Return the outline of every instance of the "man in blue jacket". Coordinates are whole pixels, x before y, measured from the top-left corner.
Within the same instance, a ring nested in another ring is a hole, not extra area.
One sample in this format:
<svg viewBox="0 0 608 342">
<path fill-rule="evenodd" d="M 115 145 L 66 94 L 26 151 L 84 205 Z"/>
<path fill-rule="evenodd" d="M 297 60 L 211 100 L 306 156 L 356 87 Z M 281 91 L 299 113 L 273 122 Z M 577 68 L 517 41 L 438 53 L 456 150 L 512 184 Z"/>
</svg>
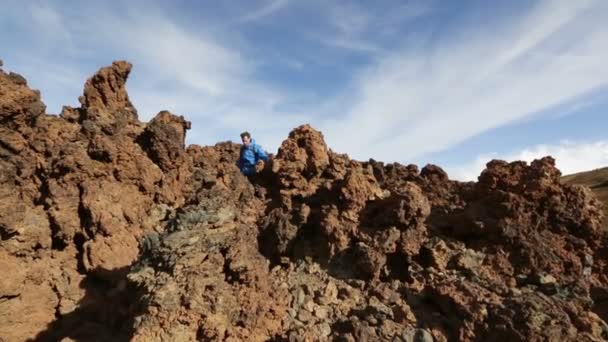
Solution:
<svg viewBox="0 0 608 342">
<path fill-rule="evenodd" d="M 255 173 L 255 167 L 257 163 L 261 160 L 265 161 L 264 162 L 268 161 L 268 157 L 265 151 L 256 143 L 254 139 L 251 139 L 251 136 L 249 132 L 244 132 L 240 134 L 243 145 L 240 151 L 240 157 L 237 163 L 237 165 L 243 174 L 247 176 L 253 176 Z"/>
</svg>

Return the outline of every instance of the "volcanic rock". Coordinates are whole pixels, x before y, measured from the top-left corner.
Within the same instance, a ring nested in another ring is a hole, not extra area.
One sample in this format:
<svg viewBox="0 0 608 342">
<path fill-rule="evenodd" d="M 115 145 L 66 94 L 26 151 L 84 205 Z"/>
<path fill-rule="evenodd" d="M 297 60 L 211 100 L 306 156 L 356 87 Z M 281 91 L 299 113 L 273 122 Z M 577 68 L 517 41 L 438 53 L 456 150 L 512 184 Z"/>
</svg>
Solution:
<svg viewBox="0 0 608 342">
<path fill-rule="evenodd" d="M 0 253 L 0 321 L 0 341 L 42 340 L 229 341 L 366 341 L 603 341 L 608 339 L 608 236 L 601 204 L 587 188 L 563 183 L 554 159 L 548 156 L 530 163 L 490 160 L 477 182 L 459 183 L 438 166 L 387 164 L 373 160 L 360 163 L 327 147 L 322 133 L 305 124 L 292 130 L 274 157 L 249 180 L 236 167 L 240 146 L 229 141 L 210 146 L 185 145 L 186 131 L 192 127 L 185 118 L 162 110 L 149 123 L 141 123 L 125 89 L 131 66 L 128 62 L 115 62 L 86 81 L 79 108 L 65 107 L 59 116 L 48 115 L 37 91 L 30 89 L 22 76 L 0 70 Z"/>
</svg>

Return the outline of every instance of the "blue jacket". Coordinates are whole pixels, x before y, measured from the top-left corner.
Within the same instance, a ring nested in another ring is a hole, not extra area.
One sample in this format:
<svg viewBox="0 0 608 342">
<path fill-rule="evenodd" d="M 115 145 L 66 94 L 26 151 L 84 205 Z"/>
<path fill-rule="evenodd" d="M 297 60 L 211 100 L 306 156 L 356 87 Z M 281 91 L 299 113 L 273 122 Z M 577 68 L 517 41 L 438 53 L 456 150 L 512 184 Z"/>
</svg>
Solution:
<svg viewBox="0 0 608 342">
<path fill-rule="evenodd" d="M 240 152 L 240 156 L 237 165 L 240 169 L 242 173 L 248 176 L 255 174 L 255 166 L 259 160 L 267 161 L 268 159 L 266 152 L 252 139 L 248 146 L 242 145 Z"/>
</svg>

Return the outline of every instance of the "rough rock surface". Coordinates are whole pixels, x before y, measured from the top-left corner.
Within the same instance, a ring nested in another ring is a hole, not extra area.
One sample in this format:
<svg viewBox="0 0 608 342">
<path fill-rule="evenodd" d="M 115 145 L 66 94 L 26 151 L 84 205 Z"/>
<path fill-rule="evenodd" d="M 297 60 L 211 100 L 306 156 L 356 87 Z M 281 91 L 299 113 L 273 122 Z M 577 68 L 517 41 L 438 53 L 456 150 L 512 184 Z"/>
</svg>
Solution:
<svg viewBox="0 0 608 342">
<path fill-rule="evenodd" d="M 103 68 L 86 83 L 81 108 L 64 108 L 61 116 L 46 115 L 39 93 L 28 88 L 25 80 L 17 74 L 0 72 L 0 194 L 3 199 L 0 205 L 0 252 L 2 256 L 3 273 L 10 283 L 0 285 L 0 338 L 10 341 L 20 341 L 33 337 L 59 318 L 94 305 L 98 296 L 105 297 L 105 287 L 117 287 L 116 279 L 124 277 L 128 266 L 138 257 L 138 241 L 145 232 L 163 228 L 157 224 L 164 218 L 165 206 L 179 205 L 185 200 L 180 193 L 189 187 L 185 183 L 191 168 L 190 158 L 183 156 L 178 167 L 166 171 L 162 169 L 163 138 L 173 153 L 184 153 L 174 147 L 184 143 L 184 135 L 173 123 L 182 123 L 182 130 L 188 127 L 184 120 L 166 112 L 160 113 L 148 126 L 139 122 L 125 90 L 125 80 L 132 66 L 126 62 L 115 62 L 111 67 Z M 100 282 L 101 286 L 89 286 L 93 277 Z M 143 135 L 155 143 L 139 143 Z M 166 134 L 173 129 L 177 134 Z M 152 160 L 149 156 L 161 156 Z"/>
<path fill-rule="evenodd" d="M 235 165 L 240 146 L 229 142 L 205 147 L 184 145 L 188 121 L 163 110 L 147 124 L 140 122 L 126 92 L 125 83 L 132 65 L 117 61 L 87 80 L 79 108 L 65 107 L 59 116 L 46 114 L 38 92 L 30 89 L 21 75 L 0 71 L 0 266 L 0 341 L 40 340 L 233 341 L 487 341 L 599 341 L 608 340 L 608 240 L 601 205 L 587 188 L 560 183 L 560 174 L 550 156 L 530 163 L 490 161 L 476 183 L 453 182 L 440 167 L 358 162 L 328 149 L 322 134 L 306 124 L 293 130 L 272 160 L 251 181 L 241 175 Z"/>
</svg>

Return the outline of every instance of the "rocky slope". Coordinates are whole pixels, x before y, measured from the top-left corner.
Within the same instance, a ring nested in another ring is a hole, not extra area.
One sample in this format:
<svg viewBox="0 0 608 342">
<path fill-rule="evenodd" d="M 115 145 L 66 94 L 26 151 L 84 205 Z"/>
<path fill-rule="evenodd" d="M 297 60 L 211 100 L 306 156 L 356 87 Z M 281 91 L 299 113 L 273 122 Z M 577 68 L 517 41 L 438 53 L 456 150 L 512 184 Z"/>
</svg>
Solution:
<svg viewBox="0 0 608 342">
<path fill-rule="evenodd" d="M 206 147 L 184 145 L 185 132 L 191 125 L 182 117 L 163 111 L 147 124 L 140 122 L 124 87 L 132 65 L 126 62 L 116 62 L 98 72 L 86 82 L 80 108 L 65 107 L 59 116 L 45 114 L 45 105 L 20 75 L 0 71 L 0 259 L 0 341 L 110 340 L 297 341 L 487 341 L 602 341 L 608 339 L 607 235 L 600 203 L 587 188 L 560 183 L 560 174 L 550 156 L 532 163 L 491 161 L 475 183 L 452 182 L 440 167 L 358 162 L 328 149 L 321 133 L 306 124 L 293 130 L 270 162 L 250 182 L 234 167 L 240 146 L 228 142 Z"/>
<path fill-rule="evenodd" d="M 583 185 L 589 187 L 594 192 L 596 196 L 604 205 L 604 215 L 608 217 L 608 167 L 606 167 L 590 171 L 573 174 L 562 177 L 562 182 L 569 184 Z"/>
</svg>

